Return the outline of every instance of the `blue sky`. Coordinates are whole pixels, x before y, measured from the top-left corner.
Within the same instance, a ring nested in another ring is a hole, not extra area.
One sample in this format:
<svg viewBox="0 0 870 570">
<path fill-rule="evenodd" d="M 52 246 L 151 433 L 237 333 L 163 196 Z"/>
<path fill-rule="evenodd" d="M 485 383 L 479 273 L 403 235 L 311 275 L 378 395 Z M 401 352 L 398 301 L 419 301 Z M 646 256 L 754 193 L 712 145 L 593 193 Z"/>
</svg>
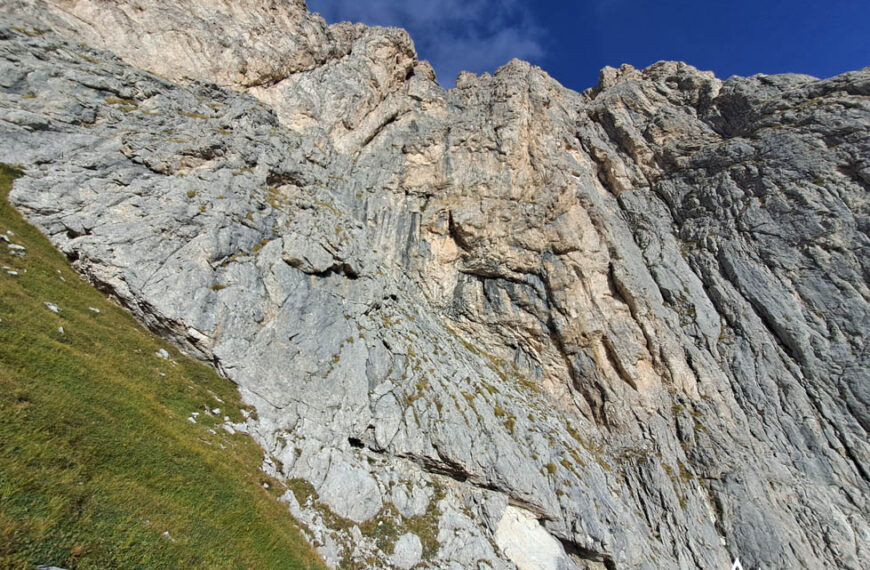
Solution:
<svg viewBox="0 0 870 570">
<path fill-rule="evenodd" d="M 722 76 L 793 72 L 825 77 L 870 65 L 870 0 L 535 0 L 307 0 L 310 10 L 322 13 L 328 22 L 350 20 L 375 25 L 403 26 L 412 33 L 420 58 L 431 61 L 443 86 L 452 87 L 459 71 L 491 72 L 515 56 L 540 66 L 569 88 L 581 90 L 595 85 L 601 66 L 628 63 L 642 68 L 661 59 L 678 59 Z"/>
</svg>

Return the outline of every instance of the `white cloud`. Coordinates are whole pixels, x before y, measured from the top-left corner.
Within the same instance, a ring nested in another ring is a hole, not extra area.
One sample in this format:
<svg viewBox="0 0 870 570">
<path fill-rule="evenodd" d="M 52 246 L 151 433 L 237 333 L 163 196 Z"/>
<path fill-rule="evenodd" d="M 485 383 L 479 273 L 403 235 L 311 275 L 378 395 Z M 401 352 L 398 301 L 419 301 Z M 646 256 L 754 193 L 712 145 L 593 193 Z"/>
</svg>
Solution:
<svg viewBox="0 0 870 570">
<path fill-rule="evenodd" d="M 451 88 L 459 71 L 465 70 L 477 73 L 493 71 L 513 58 L 533 59 L 542 57 L 544 52 L 541 40 L 542 34 L 530 12 L 517 0 L 443 0 L 436 2 L 429 0 L 308 0 L 309 8 L 322 14 L 329 23 L 347 20 L 369 24 L 403 27 L 411 33 L 421 59 L 427 59 L 433 64 L 441 84 Z"/>
</svg>

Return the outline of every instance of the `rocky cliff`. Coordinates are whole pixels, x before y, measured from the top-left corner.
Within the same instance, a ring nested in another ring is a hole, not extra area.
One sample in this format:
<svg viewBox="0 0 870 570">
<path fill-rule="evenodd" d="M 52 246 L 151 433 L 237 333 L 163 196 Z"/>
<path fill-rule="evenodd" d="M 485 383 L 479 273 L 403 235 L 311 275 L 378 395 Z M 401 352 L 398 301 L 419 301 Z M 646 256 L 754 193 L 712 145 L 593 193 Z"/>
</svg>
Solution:
<svg viewBox="0 0 870 570">
<path fill-rule="evenodd" d="M 531 65 L 513 60 L 492 76 L 462 74 L 453 90 L 442 90 L 405 31 L 348 24 L 327 25 L 300 0 L 190 1 L 182 5 L 166 0 L 5 0 L 0 38 L 0 161 L 25 167 L 10 199 L 65 252 L 84 276 L 128 307 L 142 322 L 218 368 L 259 412 L 247 427 L 265 449 L 264 469 L 289 481 L 288 505 L 330 565 L 461 568 L 727 568 L 737 556 L 747 568 L 866 568 L 870 563 L 870 203 L 870 68 L 825 80 L 796 75 L 720 79 L 682 63 L 662 62 L 643 70 L 605 68 L 595 88 L 576 94 Z"/>
</svg>

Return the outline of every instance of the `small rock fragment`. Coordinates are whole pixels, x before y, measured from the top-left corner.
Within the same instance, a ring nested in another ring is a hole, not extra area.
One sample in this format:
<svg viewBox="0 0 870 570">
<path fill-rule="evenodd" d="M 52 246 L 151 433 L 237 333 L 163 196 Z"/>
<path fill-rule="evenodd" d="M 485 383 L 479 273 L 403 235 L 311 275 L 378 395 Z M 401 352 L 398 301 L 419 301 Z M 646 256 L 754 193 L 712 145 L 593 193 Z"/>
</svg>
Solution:
<svg viewBox="0 0 870 570">
<path fill-rule="evenodd" d="M 395 566 L 402 569 L 407 570 L 415 566 L 421 561 L 423 548 L 420 540 L 418 536 L 412 533 L 406 533 L 398 539 L 395 545 L 392 561 Z"/>
</svg>

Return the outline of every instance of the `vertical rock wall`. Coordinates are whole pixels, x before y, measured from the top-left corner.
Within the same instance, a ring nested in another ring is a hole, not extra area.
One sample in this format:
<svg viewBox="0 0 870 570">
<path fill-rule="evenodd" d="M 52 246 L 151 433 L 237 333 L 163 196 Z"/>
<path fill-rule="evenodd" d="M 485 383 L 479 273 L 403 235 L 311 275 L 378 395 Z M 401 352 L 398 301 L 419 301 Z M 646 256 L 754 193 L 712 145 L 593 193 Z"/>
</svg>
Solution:
<svg viewBox="0 0 870 570">
<path fill-rule="evenodd" d="M 491 76 L 461 75 L 454 90 L 442 90 L 404 31 L 324 22 L 298 1 L 193 2 L 183 10 L 164 1 L 4 1 L 6 25 L 0 37 L 0 160 L 26 167 L 11 199 L 94 283 L 115 295 L 146 323 L 218 367 L 259 411 L 248 427 L 267 452 L 264 467 L 289 481 L 286 499 L 329 564 L 410 567 L 419 559 L 431 567 L 725 568 L 738 555 L 746 567 L 862 567 L 868 565 L 868 352 L 868 186 L 870 182 L 870 69 L 822 81 L 801 75 L 719 79 L 684 64 L 664 61 L 645 70 L 605 68 L 598 86 L 582 94 L 565 89 L 539 69 L 515 60 Z M 65 41 L 61 36 L 114 52 L 121 58 Z"/>
</svg>

